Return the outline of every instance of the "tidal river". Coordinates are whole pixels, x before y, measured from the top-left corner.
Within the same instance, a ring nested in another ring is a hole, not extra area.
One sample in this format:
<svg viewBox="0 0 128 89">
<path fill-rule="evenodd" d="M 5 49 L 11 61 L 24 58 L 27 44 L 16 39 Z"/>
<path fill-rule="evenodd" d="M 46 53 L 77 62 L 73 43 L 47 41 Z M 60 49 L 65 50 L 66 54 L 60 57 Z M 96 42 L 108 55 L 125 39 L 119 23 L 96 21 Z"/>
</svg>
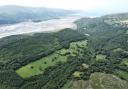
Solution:
<svg viewBox="0 0 128 89">
<path fill-rule="evenodd" d="M 23 34 L 42 32 L 53 32 L 61 30 L 65 28 L 69 28 L 76 29 L 76 26 L 73 22 L 81 17 L 69 16 L 71 17 L 67 16 L 69 17 L 63 17 L 59 19 L 53 19 L 45 21 L 39 22 L 29 22 L 31 21 L 27 22 L 24 22 L 11 25 L 8 25 L 0 26 L 0 38 L 1 38 L 12 35 Z"/>
</svg>

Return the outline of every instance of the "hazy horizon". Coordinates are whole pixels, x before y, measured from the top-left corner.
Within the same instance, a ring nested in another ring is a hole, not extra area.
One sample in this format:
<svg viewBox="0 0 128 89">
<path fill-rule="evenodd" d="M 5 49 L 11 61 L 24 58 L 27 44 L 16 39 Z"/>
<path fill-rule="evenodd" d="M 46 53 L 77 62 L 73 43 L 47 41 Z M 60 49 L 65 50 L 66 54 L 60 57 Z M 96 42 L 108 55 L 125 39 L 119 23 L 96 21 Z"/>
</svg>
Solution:
<svg viewBox="0 0 128 89">
<path fill-rule="evenodd" d="M 111 13 L 115 13 L 128 12 L 128 4 L 127 6 L 128 0 L 30 0 L 32 1 L 28 0 L 3 0 L 5 1 L 1 0 L 0 1 L 0 6 L 9 5 L 25 6 L 30 7 L 40 7 L 55 8 L 61 9 L 72 10 L 82 10 L 89 13 L 99 13 L 97 14 L 102 13 L 107 14 Z"/>
</svg>

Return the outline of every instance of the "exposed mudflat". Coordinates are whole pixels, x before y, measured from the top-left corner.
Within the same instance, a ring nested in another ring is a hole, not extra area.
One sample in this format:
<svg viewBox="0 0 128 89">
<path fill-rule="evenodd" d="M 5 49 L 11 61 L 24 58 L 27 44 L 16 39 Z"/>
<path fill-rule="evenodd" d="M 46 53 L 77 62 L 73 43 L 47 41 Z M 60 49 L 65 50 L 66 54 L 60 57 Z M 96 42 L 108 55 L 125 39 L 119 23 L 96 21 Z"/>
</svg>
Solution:
<svg viewBox="0 0 128 89">
<path fill-rule="evenodd" d="M 78 19 L 80 18 L 78 17 L 64 17 L 59 19 L 55 19 L 39 22 L 24 22 L 16 24 L 3 26 L 0 26 L 0 38 L 1 38 L 12 35 L 23 34 L 29 33 L 44 32 L 53 32 L 61 30 L 65 28 L 71 28 L 76 29 L 76 26 L 73 22 Z"/>
</svg>

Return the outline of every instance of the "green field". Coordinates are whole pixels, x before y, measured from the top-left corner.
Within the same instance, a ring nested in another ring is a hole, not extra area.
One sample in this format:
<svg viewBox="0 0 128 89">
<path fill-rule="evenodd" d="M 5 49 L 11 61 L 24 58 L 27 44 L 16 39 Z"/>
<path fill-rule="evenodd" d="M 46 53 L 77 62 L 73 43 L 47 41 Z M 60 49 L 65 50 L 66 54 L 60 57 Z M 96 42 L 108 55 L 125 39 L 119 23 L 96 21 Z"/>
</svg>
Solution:
<svg viewBox="0 0 128 89">
<path fill-rule="evenodd" d="M 75 56 L 80 52 L 78 51 L 82 51 L 82 48 L 86 48 L 87 42 L 85 39 L 84 41 L 82 41 L 74 42 L 70 43 L 70 45 L 69 49 L 62 49 L 57 51 L 50 55 L 46 57 L 44 57 L 34 62 L 30 63 L 25 66 L 21 67 L 20 69 L 16 70 L 16 73 L 23 78 L 27 78 L 35 75 L 39 75 L 39 74 L 43 73 L 44 70 L 49 67 L 52 66 L 56 65 L 56 63 L 61 62 L 65 62 L 67 61 L 67 57 L 70 56 Z"/>
<path fill-rule="evenodd" d="M 17 73 L 22 77 L 24 78 L 32 76 L 37 75 L 43 72 L 46 68 L 50 66 L 54 66 L 57 62 L 61 61 L 62 62 L 66 62 L 67 58 L 66 56 L 62 56 L 58 54 L 54 53 L 54 54 L 48 56 L 36 61 L 37 62 L 33 62 L 23 67 L 16 71 L 16 73 Z"/>
</svg>

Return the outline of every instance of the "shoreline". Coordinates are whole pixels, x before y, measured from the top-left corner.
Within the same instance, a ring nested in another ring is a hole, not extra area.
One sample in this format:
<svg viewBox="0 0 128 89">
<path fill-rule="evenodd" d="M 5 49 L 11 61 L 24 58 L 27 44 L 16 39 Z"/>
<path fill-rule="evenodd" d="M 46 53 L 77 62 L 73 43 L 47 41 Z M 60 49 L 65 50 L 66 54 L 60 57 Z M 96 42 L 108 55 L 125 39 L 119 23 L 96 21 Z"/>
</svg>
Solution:
<svg viewBox="0 0 128 89">
<path fill-rule="evenodd" d="M 81 17 L 71 16 L 65 16 L 67 17 L 62 17 L 59 19 L 53 19 L 45 21 L 38 22 L 34 22 L 28 21 L 30 22 L 24 22 L 11 25 L 4 26 L 0 26 L 0 39 L 4 37 L 11 36 L 11 35 L 26 34 L 41 33 L 45 32 L 43 33 L 50 32 L 54 32 L 59 31 L 65 28 L 70 28 L 74 29 L 78 28 L 76 26 L 76 24 L 72 23 Z"/>
</svg>

